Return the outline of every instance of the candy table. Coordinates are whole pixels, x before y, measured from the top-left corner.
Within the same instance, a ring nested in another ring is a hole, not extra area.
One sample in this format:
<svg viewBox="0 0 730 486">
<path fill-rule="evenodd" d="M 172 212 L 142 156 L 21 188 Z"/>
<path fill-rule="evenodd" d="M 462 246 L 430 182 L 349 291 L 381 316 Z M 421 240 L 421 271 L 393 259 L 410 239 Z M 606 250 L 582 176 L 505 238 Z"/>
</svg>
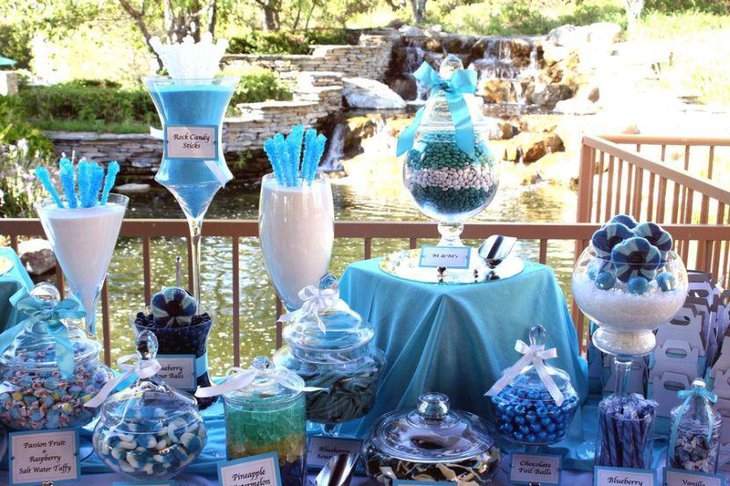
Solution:
<svg viewBox="0 0 730 486">
<path fill-rule="evenodd" d="M 23 287 L 31 289 L 33 284 L 16 253 L 12 248 L 0 248 L 0 257 L 6 258 L 13 263 L 13 267 L 3 275 L 0 275 L 0 333 L 7 327 L 14 325 L 17 320 L 15 308 L 10 304 L 9 299 L 16 291 Z"/>
<path fill-rule="evenodd" d="M 575 329 L 568 312 L 563 294 L 550 267 L 525 261 L 525 270 L 512 278 L 465 285 L 429 284 L 401 279 L 386 273 L 379 268 L 380 259 L 370 259 L 349 265 L 340 280 L 341 298 L 375 327 L 377 346 L 386 352 L 387 366 L 374 409 L 364 418 L 344 425 L 342 433 L 363 437 L 379 416 L 392 410 L 413 407 L 423 391 L 438 391 L 449 395 L 453 407 L 491 418 L 489 403 L 483 395 L 499 377 L 503 369 L 513 364 L 520 355 L 512 348 L 517 339 L 526 340 L 530 327 L 542 323 L 550 337 L 548 346 L 557 348 L 558 356 L 554 364 L 567 371 L 581 400 L 587 395 L 587 364 L 580 355 Z"/>
</svg>

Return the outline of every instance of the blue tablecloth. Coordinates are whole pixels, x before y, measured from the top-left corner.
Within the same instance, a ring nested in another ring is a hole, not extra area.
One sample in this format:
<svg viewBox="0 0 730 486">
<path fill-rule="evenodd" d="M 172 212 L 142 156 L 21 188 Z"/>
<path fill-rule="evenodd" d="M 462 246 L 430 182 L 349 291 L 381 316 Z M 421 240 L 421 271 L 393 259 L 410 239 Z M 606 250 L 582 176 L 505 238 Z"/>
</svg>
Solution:
<svg viewBox="0 0 730 486">
<path fill-rule="evenodd" d="M 577 392 L 583 400 L 587 393 L 587 364 L 580 355 L 576 333 L 561 290 L 550 267 L 526 261 L 524 272 L 509 279 L 463 285 L 425 284 L 397 278 L 382 271 L 379 266 L 380 258 L 355 263 L 347 267 L 340 282 L 341 296 L 357 312 L 375 327 L 375 343 L 386 352 L 387 366 L 374 409 L 363 419 L 344 427 L 343 431 L 362 438 L 378 417 L 389 411 L 414 407 L 420 394 L 426 391 L 439 391 L 449 395 L 453 407 L 475 413 L 483 417 L 491 417 L 488 400 L 483 396 L 500 375 L 503 369 L 515 363 L 521 355 L 513 349 L 517 338 L 527 342 L 529 329 L 536 324 L 542 324 L 548 330 L 548 346 L 557 348 L 558 357 L 550 363 L 567 371 Z"/>
<path fill-rule="evenodd" d="M 14 250 L 8 247 L 0 248 L 0 257 L 4 257 L 13 262 L 13 268 L 6 273 L 0 276 L 0 333 L 7 327 L 14 325 L 17 319 L 17 314 L 14 307 L 10 304 L 9 299 L 17 290 L 24 287 L 28 289 L 32 288 L 33 283 Z"/>
</svg>

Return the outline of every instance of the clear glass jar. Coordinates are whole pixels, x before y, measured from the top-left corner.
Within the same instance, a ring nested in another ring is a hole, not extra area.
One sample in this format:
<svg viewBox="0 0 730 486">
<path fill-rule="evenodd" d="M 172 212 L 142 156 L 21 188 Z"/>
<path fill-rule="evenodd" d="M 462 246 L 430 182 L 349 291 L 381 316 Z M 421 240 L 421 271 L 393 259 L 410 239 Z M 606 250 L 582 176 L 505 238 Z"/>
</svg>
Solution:
<svg viewBox="0 0 730 486">
<path fill-rule="evenodd" d="M 713 474 L 716 472 L 720 445 L 720 431 L 722 424 L 722 416 L 711 408 L 712 401 L 704 394 L 706 386 L 704 381 L 697 379 L 692 384 L 694 392 L 680 405 L 671 410 L 672 428 L 668 450 L 667 462 L 669 467 L 691 471 L 696 471 Z"/>
<path fill-rule="evenodd" d="M 465 220 L 478 214 L 490 204 L 495 197 L 499 181 L 499 161 L 489 147 L 489 127 L 481 113 L 481 106 L 472 94 L 463 94 L 473 125 L 474 153 L 470 155 L 458 146 L 455 126 L 445 90 L 433 90 L 425 105 L 422 120 L 416 131 L 413 146 L 404 156 L 403 169 L 404 184 L 410 193 L 419 209 L 427 216 L 437 221 L 442 238 L 440 245 L 460 245 L 460 235 Z M 463 68 L 461 61 L 457 56 L 447 56 L 442 63 L 439 73 L 442 79 L 448 80 L 453 73 Z"/>
<path fill-rule="evenodd" d="M 579 405 L 578 395 L 572 386 L 569 375 L 564 371 L 544 363 L 544 368 L 564 397 L 564 401 L 559 405 L 551 395 L 539 374 L 534 364 L 530 364 L 520 371 L 505 388 L 491 398 L 494 409 L 494 415 L 498 431 L 505 439 L 520 444 L 531 445 L 550 444 L 564 439 Z M 544 328 L 537 326 L 530 331 L 531 345 L 544 344 Z"/>
<path fill-rule="evenodd" d="M 0 395 L 0 422 L 11 430 L 29 430 L 52 429 L 85 426 L 97 416 L 97 411 L 83 406 L 92 397 L 113 377 L 113 372 L 99 359 L 101 347 L 98 341 L 80 326 L 81 321 L 69 320 L 63 322 L 68 331 L 68 338 L 73 348 L 73 376 L 64 376 L 58 365 L 54 339 L 42 321 L 26 327 L 15 338 L 13 342 L 0 356 L 0 376 L 2 391 Z M 30 294 L 40 301 L 59 302 L 60 294 L 51 284 L 38 284 Z"/>
<path fill-rule="evenodd" d="M 463 484 L 487 484 L 498 469 L 501 459 L 500 448 L 480 418 L 468 412 L 450 410 L 448 397 L 440 393 L 427 393 L 421 396 L 416 410 L 405 412 L 392 412 L 385 415 L 376 423 L 371 434 L 362 446 L 368 476 L 387 485 L 394 480 L 451 481 Z"/>
<path fill-rule="evenodd" d="M 373 345 L 374 329 L 367 323 L 344 302 L 339 298 L 324 310 L 300 313 L 283 331 L 283 338 L 289 344 L 278 351 L 273 358 L 275 363 L 293 371 L 303 378 L 307 386 L 327 389 L 307 393 L 307 419 L 321 424 L 335 425 L 364 416 L 373 407 L 385 362 L 384 353 Z"/>
<path fill-rule="evenodd" d="M 101 406 L 101 417 L 95 428 L 93 436 L 93 446 L 96 453 L 111 469 L 135 479 L 162 480 L 171 478 L 178 474 L 198 456 L 204 448 L 207 438 L 206 427 L 199 413 L 195 399 L 166 385 L 157 375 L 146 378 L 138 378 L 134 385 L 109 397 Z M 153 360 L 157 353 L 157 340 L 153 333 L 144 330 L 137 337 L 137 349 L 141 360 Z"/>
<path fill-rule="evenodd" d="M 644 399 L 640 394 L 621 395 L 613 394 L 599 402 L 598 411 L 598 439 L 596 443 L 595 466 L 632 468 L 637 469 L 651 469 L 653 461 L 654 433 L 655 419 L 657 403 L 653 401 Z"/>
<path fill-rule="evenodd" d="M 279 458 L 281 479 L 284 486 L 298 486 L 302 484 L 305 472 L 306 436 L 306 405 L 304 394 L 301 390 L 305 385 L 303 380 L 297 375 L 284 368 L 276 368 L 268 358 L 258 357 L 253 359 L 252 368 L 259 372 L 253 382 L 244 388 L 223 394 L 225 413 L 227 454 L 229 460 L 275 451 Z M 283 386 L 284 380 L 298 384 L 298 390 Z"/>
</svg>

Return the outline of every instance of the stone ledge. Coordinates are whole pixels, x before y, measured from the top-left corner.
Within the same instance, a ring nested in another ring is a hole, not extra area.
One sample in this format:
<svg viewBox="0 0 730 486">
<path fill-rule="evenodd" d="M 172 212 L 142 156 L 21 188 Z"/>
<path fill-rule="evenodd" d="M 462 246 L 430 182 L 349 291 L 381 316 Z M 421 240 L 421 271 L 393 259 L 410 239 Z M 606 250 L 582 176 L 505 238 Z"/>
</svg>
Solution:
<svg viewBox="0 0 730 486">
<path fill-rule="evenodd" d="M 112 142 L 117 141 L 140 140 L 151 141 L 158 140 L 147 133 L 117 134 L 109 133 L 87 132 L 75 132 L 53 131 L 44 131 L 43 133 L 50 138 L 56 140 L 90 141 L 108 141 Z"/>
</svg>

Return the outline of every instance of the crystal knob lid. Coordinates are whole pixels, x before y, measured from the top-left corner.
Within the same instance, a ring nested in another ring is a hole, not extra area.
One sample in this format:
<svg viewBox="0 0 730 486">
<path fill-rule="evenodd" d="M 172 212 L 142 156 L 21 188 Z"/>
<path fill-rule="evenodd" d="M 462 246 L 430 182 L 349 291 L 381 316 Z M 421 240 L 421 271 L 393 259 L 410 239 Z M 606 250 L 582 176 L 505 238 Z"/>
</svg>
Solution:
<svg viewBox="0 0 730 486">
<path fill-rule="evenodd" d="M 30 291 L 30 295 L 41 301 L 60 302 L 61 298 L 59 290 L 52 284 L 48 282 L 41 282 L 34 286 L 34 288 Z"/>
<path fill-rule="evenodd" d="M 257 356 L 252 360 L 251 367 L 257 370 L 266 370 L 274 368 L 274 364 L 268 357 L 262 356 Z"/>
<path fill-rule="evenodd" d="M 704 380 L 697 378 L 692 382 L 692 387 L 695 389 L 699 389 L 703 390 L 706 389 L 706 384 Z"/>
<path fill-rule="evenodd" d="M 541 345 L 545 345 L 547 340 L 547 332 L 545 328 L 541 325 L 537 325 L 532 327 L 529 333 L 529 340 L 531 346 Z"/>
<path fill-rule="evenodd" d="M 454 72 L 458 71 L 463 69 L 463 64 L 460 58 L 456 55 L 450 54 L 443 60 L 440 66 L 439 73 L 442 79 L 448 80 Z"/>
<path fill-rule="evenodd" d="M 159 346 L 157 338 L 151 331 L 145 330 L 138 334 L 135 344 L 137 352 L 140 358 L 146 360 L 154 359 L 158 352 Z"/>
<path fill-rule="evenodd" d="M 448 415 L 450 405 L 448 396 L 441 393 L 434 392 L 420 395 L 417 410 L 418 415 L 427 420 L 437 421 L 442 420 Z"/>
</svg>

